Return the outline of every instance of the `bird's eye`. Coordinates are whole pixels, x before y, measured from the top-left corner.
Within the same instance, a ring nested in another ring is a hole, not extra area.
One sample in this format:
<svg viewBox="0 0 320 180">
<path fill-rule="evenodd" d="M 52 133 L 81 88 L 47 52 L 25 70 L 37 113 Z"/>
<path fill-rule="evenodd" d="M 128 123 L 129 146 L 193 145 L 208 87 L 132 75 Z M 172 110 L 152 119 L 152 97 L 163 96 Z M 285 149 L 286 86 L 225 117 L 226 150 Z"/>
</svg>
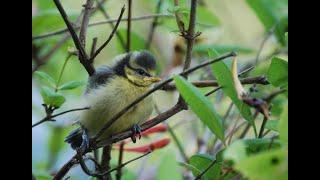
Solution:
<svg viewBox="0 0 320 180">
<path fill-rule="evenodd" d="M 139 75 L 145 75 L 147 73 L 144 71 L 145 70 L 139 69 L 137 71 Z"/>
</svg>

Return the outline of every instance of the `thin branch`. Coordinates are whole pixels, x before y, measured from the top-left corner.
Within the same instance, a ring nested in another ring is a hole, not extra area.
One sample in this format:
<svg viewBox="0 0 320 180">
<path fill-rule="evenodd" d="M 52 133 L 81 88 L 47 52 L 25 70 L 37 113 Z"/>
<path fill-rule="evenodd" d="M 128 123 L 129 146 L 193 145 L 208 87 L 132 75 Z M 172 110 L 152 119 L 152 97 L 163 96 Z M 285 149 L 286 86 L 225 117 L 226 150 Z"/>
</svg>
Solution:
<svg viewBox="0 0 320 180">
<path fill-rule="evenodd" d="M 216 163 L 216 160 L 215 160 L 211 162 L 208 167 L 195 178 L 195 180 L 197 180 L 201 179 L 202 176 Z"/>
<path fill-rule="evenodd" d="M 276 25 L 274 25 L 268 32 L 267 34 L 260 45 L 258 52 L 255 59 L 255 66 L 256 66 L 259 60 L 260 55 L 268 39 L 271 37 L 275 30 Z"/>
<path fill-rule="evenodd" d="M 270 84 L 264 76 L 258 76 L 256 77 L 252 77 L 244 78 L 241 80 L 240 80 L 242 84 L 253 84 L 253 83 L 265 85 Z M 219 86 L 218 82 L 215 80 L 204 80 L 200 81 L 190 82 L 195 86 L 200 88 L 202 87 L 206 87 Z M 176 88 L 177 87 L 173 84 L 168 84 L 164 86 L 162 90 L 169 91 L 175 90 Z"/>
<path fill-rule="evenodd" d="M 180 13 L 176 11 L 175 13 L 175 17 L 176 19 L 177 25 L 181 33 L 184 34 L 185 32 L 185 28 L 184 24 L 182 20 L 181 14 Z M 174 6 L 177 7 L 179 6 L 179 0 L 174 0 Z"/>
<path fill-rule="evenodd" d="M 126 107 L 111 118 L 96 135 L 94 138 L 95 139 L 96 139 L 102 135 L 107 128 L 108 128 L 119 118 L 131 108 L 135 105 L 141 101 L 146 97 L 157 90 L 161 89 L 164 85 L 174 80 L 173 79 L 172 77 L 166 80 L 161 83 L 157 84 L 154 88 L 148 91 L 134 101 L 128 105 Z M 198 69 L 213 63 L 216 62 L 220 61 L 226 58 L 233 56 L 235 56 L 235 54 L 236 53 L 232 52 L 228 54 L 215 59 L 210 61 L 207 61 L 201 64 L 182 72 L 177 75 L 185 75 L 190 73 Z"/>
<path fill-rule="evenodd" d="M 158 17 L 156 17 L 152 20 L 154 21 L 152 22 L 150 30 L 148 35 L 148 39 L 145 46 L 145 49 L 149 49 L 152 42 L 155 29 L 158 24 Z M 160 12 L 161 7 L 163 0 L 158 0 L 158 2 L 156 8 L 156 14 L 159 14 Z"/>
<path fill-rule="evenodd" d="M 85 49 L 86 41 L 87 29 L 89 22 L 89 18 L 92 10 L 93 2 L 95 1 L 91 0 L 87 0 L 85 5 L 83 5 L 84 7 L 84 13 L 80 29 L 79 38 L 81 44 L 84 49 Z"/>
<path fill-rule="evenodd" d="M 53 179 L 54 180 L 61 180 L 69 171 L 74 165 L 78 163 L 77 159 L 76 158 L 77 155 L 75 155 L 66 163 L 65 163 L 55 175 Z"/>
<path fill-rule="evenodd" d="M 41 120 L 37 122 L 32 125 L 32 128 L 43 123 L 47 121 L 54 121 L 51 119 L 61 115 L 71 112 L 75 111 L 86 110 L 90 108 L 88 107 L 84 107 L 86 108 L 80 108 L 72 109 L 65 111 L 64 111 L 60 113 L 58 113 L 54 115 L 48 115 L 44 118 Z"/>
<path fill-rule="evenodd" d="M 123 150 L 124 146 L 124 142 L 122 141 L 120 144 L 119 154 L 118 165 L 120 167 L 122 163 L 123 159 L 123 155 L 124 151 Z M 117 171 L 116 176 L 116 180 L 121 180 L 122 172 L 122 168 L 118 168 Z"/>
<path fill-rule="evenodd" d="M 94 37 L 92 43 L 90 54 L 90 60 L 93 56 L 95 51 L 96 51 L 97 39 L 98 41 L 97 37 Z M 92 63 L 94 62 L 89 62 Z"/>
<path fill-rule="evenodd" d="M 127 19 L 128 17 L 127 26 L 127 45 L 126 52 L 130 52 L 131 48 L 131 23 L 132 7 L 132 0 L 128 0 L 128 4 L 129 8 L 128 7 L 128 12 Z"/>
<path fill-rule="evenodd" d="M 110 169 L 110 165 L 111 155 L 112 145 L 107 145 L 109 146 L 105 146 L 103 149 L 101 161 L 101 170 L 99 171 L 104 172 L 111 170 Z M 105 176 L 104 174 L 104 178 L 110 180 L 111 180 L 111 176 L 110 174 L 106 174 Z"/>
<path fill-rule="evenodd" d="M 54 2 L 60 13 L 70 33 L 74 43 L 79 52 L 79 57 L 80 63 L 84 66 L 90 77 L 95 71 L 95 70 L 92 65 L 88 60 L 89 60 L 87 55 L 72 25 L 70 22 L 68 17 L 59 0 L 54 0 Z"/>
<path fill-rule="evenodd" d="M 155 17 L 171 18 L 175 18 L 174 17 L 173 15 L 161 14 L 153 14 L 149 15 L 145 15 L 143 16 L 133 17 L 131 19 L 131 21 L 137 21 L 151 19 Z M 42 39 L 54 36 L 65 33 L 69 32 L 67 28 L 64 29 L 59 30 L 52 32 L 51 32 L 36 36 L 32 37 L 32 41 L 40 39 Z M 105 20 L 92 23 L 89 24 L 88 27 L 91 27 L 106 24 L 117 22 L 117 19 L 111 19 L 109 20 Z M 74 27 L 76 30 L 80 29 L 80 26 L 76 26 Z M 128 19 L 126 18 L 124 18 L 120 21 L 128 21 Z"/>
<path fill-rule="evenodd" d="M 107 40 L 101 45 L 90 59 L 90 62 L 92 62 L 95 58 L 102 50 L 102 49 L 106 47 L 111 40 L 117 29 L 119 25 L 122 18 L 123 14 L 125 10 L 125 6 L 122 7 L 122 8 L 116 24 L 114 29 L 112 31 Z"/>
<path fill-rule="evenodd" d="M 258 137 L 261 138 L 263 137 L 264 129 L 265 129 L 265 125 L 268 120 L 269 119 L 265 116 L 264 116 L 262 124 L 260 130 Z"/>
<path fill-rule="evenodd" d="M 111 19 L 110 18 L 110 17 L 106 11 L 105 10 L 101 3 L 97 1 L 97 6 L 98 8 L 102 13 L 107 20 Z M 123 49 L 126 49 L 126 45 L 123 39 L 123 38 L 119 32 L 119 31 L 114 32 L 116 33 L 117 38 L 119 41 Z M 115 29 L 115 24 L 114 26 L 113 22 L 110 22 L 109 24 L 111 28 L 111 29 Z"/>
</svg>

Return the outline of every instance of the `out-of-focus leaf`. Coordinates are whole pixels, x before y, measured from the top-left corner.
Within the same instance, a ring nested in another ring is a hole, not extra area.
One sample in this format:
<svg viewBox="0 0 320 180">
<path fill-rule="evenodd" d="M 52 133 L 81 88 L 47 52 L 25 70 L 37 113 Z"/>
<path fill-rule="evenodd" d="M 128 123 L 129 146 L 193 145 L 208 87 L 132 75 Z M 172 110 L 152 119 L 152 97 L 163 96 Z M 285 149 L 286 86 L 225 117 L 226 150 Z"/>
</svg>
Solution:
<svg viewBox="0 0 320 180">
<path fill-rule="evenodd" d="M 200 170 L 200 173 L 207 169 L 211 163 L 215 160 L 215 158 L 209 155 L 205 154 L 197 154 L 190 157 L 189 164 L 196 168 L 196 169 Z M 217 162 L 202 176 L 204 178 L 202 179 L 212 180 L 219 179 L 221 170 L 221 163 Z M 198 171 L 194 170 L 192 170 L 192 174 L 193 172 L 194 176 L 198 176 L 199 175 Z"/>
<path fill-rule="evenodd" d="M 180 169 L 178 163 L 176 160 L 175 155 L 171 153 L 167 153 L 161 161 L 157 171 L 156 178 L 156 180 L 165 180 L 169 179 L 176 180 L 182 180 L 182 175 L 180 171 L 179 173 Z"/>
<path fill-rule="evenodd" d="M 42 87 L 40 92 L 42 97 L 45 104 L 50 105 L 54 107 L 59 107 L 65 102 L 65 98 L 64 97 L 53 90 L 47 87 Z"/>
<path fill-rule="evenodd" d="M 36 176 L 36 180 L 52 180 L 53 177 L 47 172 L 42 170 L 40 171 L 35 171 L 34 174 L 35 178 Z"/>
<path fill-rule="evenodd" d="M 45 81 L 49 85 L 52 87 L 55 87 L 56 83 L 54 79 L 48 74 L 44 72 L 40 71 L 36 71 L 35 73 L 34 71 L 34 75 L 35 75 L 40 78 L 40 79 Z"/>
<path fill-rule="evenodd" d="M 197 88 L 180 76 L 175 76 L 174 79 L 176 85 L 178 90 L 181 94 L 184 99 L 191 108 L 193 111 L 200 119 L 220 140 L 224 141 L 224 127 L 222 126 L 222 122 L 221 118 L 215 110 L 212 104 L 211 103 Z"/>
<path fill-rule="evenodd" d="M 234 162 L 238 162 L 242 160 L 247 158 L 246 146 L 244 142 L 240 140 L 233 142 L 231 145 L 226 148 L 223 154 L 225 160 L 232 160 Z"/>
<path fill-rule="evenodd" d="M 234 45 L 230 45 L 208 44 L 199 44 L 194 46 L 193 51 L 202 54 L 207 54 L 209 49 L 214 49 L 218 52 L 222 54 L 233 51 L 240 53 L 252 53 L 253 51 L 254 50 L 248 47 Z"/>
<path fill-rule="evenodd" d="M 277 139 L 266 138 L 262 138 L 260 139 L 248 139 L 240 140 L 238 141 L 243 141 L 245 145 L 247 154 L 249 155 L 259 153 L 257 152 L 267 151 L 271 149 L 278 148 L 280 147 L 280 141 Z"/>
<path fill-rule="evenodd" d="M 137 33 L 133 31 L 131 31 L 131 51 L 140 50 L 144 49 L 146 47 L 144 47 L 146 43 L 144 39 Z M 119 28 L 121 29 L 118 29 L 118 31 L 121 35 L 123 38 L 127 37 L 127 30 L 123 28 Z M 117 49 L 119 52 L 123 52 L 124 51 L 120 43 L 117 43 Z"/>
<path fill-rule="evenodd" d="M 288 62 L 282 59 L 277 57 L 273 57 L 271 61 L 271 62 L 270 66 L 268 70 L 267 77 L 268 81 L 273 85 L 277 87 L 286 87 L 288 83 Z"/>
<path fill-rule="evenodd" d="M 288 142 L 288 105 L 286 105 L 283 110 L 282 115 L 281 113 L 279 124 L 278 126 L 279 134 L 281 142 L 285 144 L 285 146 Z"/>
<path fill-rule="evenodd" d="M 123 169 L 123 173 L 121 179 L 128 180 L 137 180 L 137 175 L 133 172 L 126 168 L 127 169 Z"/>
<path fill-rule="evenodd" d="M 275 32 L 275 34 L 277 38 L 282 45 L 285 45 L 285 39 L 283 35 L 286 29 L 287 23 L 287 12 L 286 14 L 287 9 L 285 9 L 287 6 L 287 2 L 283 1 L 281 3 L 283 4 L 279 4 L 280 0 L 275 1 L 267 0 L 246 0 L 249 6 L 253 9 L 255 13 L 262 23 L 267 31 L 268 31 L 276 25 Z M 278 6 L 277 9 L 274 7 Z"/>
<path fill-rule="evenodd" d="M 237 107 L 241 114 L 245 119 L 251 123 L 253 123 L 253 119 L 251 114 L 250 107 L 239 99 L 233 83 L 231 71 L 223 61 L 218 62 L 211 65 L 213 72 L 213 73 L 217 79 L 218 83 L 222 88 L 223 92 L 230 98 Z M 213 49 L 209 49 L 209 56 L 212 58 L 218 57 L 219 53 Z"/>
<path fill-rule="evenodd" d="M 288 172 L 287 149 L 275 149 L 277 150 L 272 150 L 264 152 L 251 156 L 236 163 L 235 168 L 236 169 L 241 172 L 244 176 L 250 179 L 254 179 L 267 180 L 271 179 L 284 180 L 288 179 Z"/>
<path fill-rule="evenodd" d="M 201 170 L 200 170 L 194 166 L 190 164 L 182 162 L 179 162 L 179 166 L 180 165 L 184 167 L 193 172 L 195 172 L 193 173 L 197 175 L 201 173 Z"/>
<path fill-rule="evenodd" d="M 59 90 L 71 90 L 84 85 L 86 83 L 82 81 L 71 81 L 69 82 L 68 82 L 64 84 L 59 87 Z"/>
<path fill-rule="evenodd" d="M 197 10 L 196 16 L 197 22 L 208 25 L 219 26 L 221 24 L 217 16 L 207 8 L 201 7 L 203 6 L 199 6 L 198 5 Z"/>
<path fill-rule="evenodd" d="M 265 126 L 266 129 L 272 130 L 278 132 L 278 125 L 279 121 L 277 120 L 268 120 Z"/>
</svg>

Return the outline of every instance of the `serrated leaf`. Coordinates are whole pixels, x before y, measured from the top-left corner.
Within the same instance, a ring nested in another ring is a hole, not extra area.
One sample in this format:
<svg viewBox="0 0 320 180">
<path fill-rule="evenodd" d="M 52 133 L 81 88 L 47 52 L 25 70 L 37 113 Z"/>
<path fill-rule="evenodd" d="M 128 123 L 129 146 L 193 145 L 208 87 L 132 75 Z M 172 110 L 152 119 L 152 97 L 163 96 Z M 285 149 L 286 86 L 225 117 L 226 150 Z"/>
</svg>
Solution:
<svg viewBox="0 0 320 180">
<path fill-rule="evenodd" d="M 267 73 L 267 78 L 270 83 L 274 86 L 279 87 L 286 87 L 288 84 L 288 62 L 278 57 L 273 57 Z"/>
<path fill-rule="evenodd" d="M 50 105 L 54 107 L 59 107 L 65 102 L 65 98 L 61 95 L 54 91 L 54 90 L 47 87 L 42 87 L 40 92 L 42 97 L 45 104 Z"/>
<path fill-rule="evenodd" d="M 69 82 L 68 82 L 64 84 L 59 87 L 59 90 L 71 90 L 84 85 L 86 83 L 82 81 L 71 81 Z"/>
<path fill-rule="evenodd" d="M 48 74 L 44 72 L 40 71 L 36 71 L 35 73 L 34 71 L 34 75 L 35 75 L 40 78 L 40 79 L 44 81 L 50 85 L 51 87 L 55 87 L 56 83 L 52 76 L 51 76 Z"/>
<path fill-rule="evenodd" d="M 174 76 L 174 80 L 178 90 L 181 94 L 184 99 L 191 108 L 192 110 L 209 129 L 222 141 L 224 141 L 224 127 L 222 126 L 222 122 L 221 118 L 215 110 L 212 104 L 211 103 L 197 88 L 180 76 Z"/>
<path fill-rule="evenodd" d="M 243 141 L 245 145 L 247 154 L 249 155 L 258 153 L 263 151 L 267 151 L 271 149 L 278 148 L 280 147 L 280 142 L 278 139 L 266 138 L 259 138 L 257 139 L 248 139 L 240 140 L 238 141 Z"/>
<path fill-rule="evenodd" d="M 287 162 L 288 154 L 287 149 L 275 149 L 277 150 L 273 150 L 264 152 L 254 155 L 242 160 L 239 162 L 234 166 L 236 170 L 240 171 L 244 176 L 250 179 L 254 179 L 267 180 L 271 179 L 284 180 L 288 179 L 288 160 Z"/>
<path fill-rule="evenodd" d="M 250 107 L 242 101 L 237 97 L 237 93 L 234 86 L 231 72 L 227 65 L 222 61 L 217 62 L 211 65 L 213 72 L 216 78 L 218 83 L 222 88 L 223 92 L 229 97 L 236 106 L 238 109 L 240 113 L 248 122 L 253 123 L 252 113 L 251 115 Z M 214 58 L 219 56 L 219 53 L 213 49 L 211 49 L 208 51 L 210 58 Z"/>
<path fill-rule="evenodd" d="M 272 130 L 278 132 L 278 125 L 279 121 L 277 120 L 268 120 L 265 126 L 266 129 Z"/>
<path fill-rule="evenodd" d="M 215 158 L 207 154 L 197 154 L 190 157 L 189 164 L 199 170 L 200 170 L 200 173 L 198 171 L 192 170 L 192 173 L 195 175 L 193 176 L 198 176 L 199 174 L 208 168 L 211 163 L 215 160 Z M 219 179 L 221 170 L 221 163 L 217 162 L 216 162 L 215 163 L 202 177 L 203 179 L 210 180 L 214 180 Z"/>
</svg>

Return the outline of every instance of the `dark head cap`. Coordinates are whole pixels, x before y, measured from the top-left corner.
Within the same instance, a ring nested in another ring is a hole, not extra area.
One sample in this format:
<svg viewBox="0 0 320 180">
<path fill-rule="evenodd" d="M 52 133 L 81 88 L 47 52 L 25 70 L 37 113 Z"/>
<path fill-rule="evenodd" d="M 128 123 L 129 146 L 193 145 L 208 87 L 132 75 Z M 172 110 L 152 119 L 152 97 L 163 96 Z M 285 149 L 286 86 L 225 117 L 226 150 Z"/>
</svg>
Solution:
<svg viewBox="0 0 320 180">
<path fill-rule="evenodd" d="M 138 51 L 132 52 L 132 55 L 131 60 L 134 62 L 131 64 L 135 64 L 146 69 L 147 70 L 155 70 L 156 66 L 156 60 L 154 56 L 148 51 L 146 50 L 141 50 L 143 51 Z"/>
</svg>

